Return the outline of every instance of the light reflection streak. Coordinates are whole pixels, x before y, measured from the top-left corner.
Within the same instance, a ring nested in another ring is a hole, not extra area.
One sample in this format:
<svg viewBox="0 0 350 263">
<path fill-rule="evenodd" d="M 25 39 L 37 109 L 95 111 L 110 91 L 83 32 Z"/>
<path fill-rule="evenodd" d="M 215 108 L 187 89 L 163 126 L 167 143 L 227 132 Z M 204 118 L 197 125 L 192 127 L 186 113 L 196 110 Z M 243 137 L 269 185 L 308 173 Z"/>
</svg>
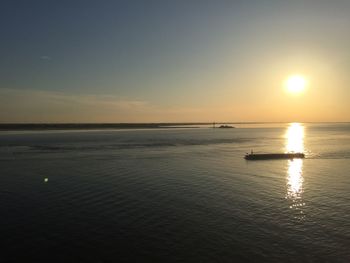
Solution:
<svg viewBox="0 0 350 263">
<path fill-rule="evenodd" d="M 288 168 L 287 185 L 288 187 L 287 192 L 287 196 L 294 199 L 298 199 L 301 198 L 301 195 L 303 191 L 302 185 L 303 181 L 302 172 L 302 166 L 303 164 L 301 159 L 297 159 L 295 160 L 289 160 L 288 163 Z"/>
<path fill-rule="evenodd" d="M 287 179 L 287 190 L 286 199 L 291 201 L 290 208 L 296 211 L 296 218 L 300 219 L 304 218 L 304 213 L 302 208 L 305 204 L 302 199 L 303 189 L 303 180 L 304 182 L 303 173 L 303 160 L 301 159 L 288 160 Z M 301 124 L 297 123 L 291 123 L 289 126 L 285 135 L 286 141 L 285 147 L 287 152 L 304 152 L 304 128 Z"/>
<path fill-rule="evenodd" d="M 304 128 L 301 124 L 297 123 L 291 123 L 287 130 L 285 137 L 286 137 L 286 151 L 289 152 L 303 152 L 304 150 Z"/>
</svg>

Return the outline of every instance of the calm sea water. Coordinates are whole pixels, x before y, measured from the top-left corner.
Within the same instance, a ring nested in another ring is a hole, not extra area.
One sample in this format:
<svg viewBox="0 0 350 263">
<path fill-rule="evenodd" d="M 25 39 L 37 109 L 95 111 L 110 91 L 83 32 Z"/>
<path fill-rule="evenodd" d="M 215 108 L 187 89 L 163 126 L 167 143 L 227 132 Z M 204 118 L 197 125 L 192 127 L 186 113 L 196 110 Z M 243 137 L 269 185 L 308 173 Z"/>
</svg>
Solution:
<svg viewBox="0 0 350 263">
<path fill-rule="evenodd" d="M 0 262 L 24 260 L 75 262 L 229 262 L 237 261 L 308 262 L 316 261 L 350 262 L 350 124 L 283 124 L 255 126 L 242 125 L 235 129 L 217 129 L 207 128 L 107 131 L 76 131 L 0 132 L 0 204 L 1 210 L 0 223 L 2 244 L 0 256 Z M 242 156 L 252 149 L 257 152 L 305 151 L 308 158 L 301 160 L 245 161 Z"/>
</svg>

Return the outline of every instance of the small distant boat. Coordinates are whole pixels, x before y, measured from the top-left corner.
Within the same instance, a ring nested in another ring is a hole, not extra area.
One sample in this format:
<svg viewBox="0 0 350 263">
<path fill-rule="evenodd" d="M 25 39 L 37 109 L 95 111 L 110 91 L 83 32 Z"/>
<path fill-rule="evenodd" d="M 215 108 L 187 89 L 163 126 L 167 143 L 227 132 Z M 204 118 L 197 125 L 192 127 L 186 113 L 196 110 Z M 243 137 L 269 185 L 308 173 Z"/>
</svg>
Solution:
<svg viewBox="0 0 350 263">
<path fill-rule="evenodd" d="M 227 125 L 220 125 L 219 128 L 235 128 L 233 126 Z"/>
<path fill-rule="evenodd" d="M 298 159 L 305 158 L 305 154 L 303 153 L 263 153 L 259 154 L 253 153 L 248 154 L 248 153 L 243 157 L 247 160 L 261 160 L 280 159 Z"/>
</svg>

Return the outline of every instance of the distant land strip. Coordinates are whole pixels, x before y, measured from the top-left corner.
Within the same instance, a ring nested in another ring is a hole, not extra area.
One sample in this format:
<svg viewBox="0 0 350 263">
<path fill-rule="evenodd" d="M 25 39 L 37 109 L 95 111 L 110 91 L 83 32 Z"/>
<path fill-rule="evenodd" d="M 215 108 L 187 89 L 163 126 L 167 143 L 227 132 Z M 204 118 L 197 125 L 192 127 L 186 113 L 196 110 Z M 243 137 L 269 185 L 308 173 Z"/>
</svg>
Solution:
<svg viewBox="0 0 350 263">
<path fill-rule="evenodd" d="M 85 130 L 108 129 L 147 129 L 170 128 L 201 128 L 195 125 L 206 125 L 211 126 L 215 123 L 211 122 L 185 122 L 181 123 L 0 123 L 0 131 L 33 130 Z M 221 124 L 229 125 L 242 124 L 266 124 L 289 123 L 287 122 L 215 122 L 216 128 Z M 327 122 L 304 122 L 307 123 L 329 123 Z M 334 122 L 337 123 L 349 123 L 347 122 Z"/>
<path fill-rule="evenodd" d="M 193 125 L 212 125 L 212 123 L 97 123 L 99 124 L 93 123 L 66 123 L 68 124 L 60 123 L 24 123 L 22 124 L 0 124 L 0 130 L 6 131 L 17 130 L 84 130 L 88 129 L 92 130 L 97 129 L 146 129 L 169 128 L 194 128 Z"/>
</svg>

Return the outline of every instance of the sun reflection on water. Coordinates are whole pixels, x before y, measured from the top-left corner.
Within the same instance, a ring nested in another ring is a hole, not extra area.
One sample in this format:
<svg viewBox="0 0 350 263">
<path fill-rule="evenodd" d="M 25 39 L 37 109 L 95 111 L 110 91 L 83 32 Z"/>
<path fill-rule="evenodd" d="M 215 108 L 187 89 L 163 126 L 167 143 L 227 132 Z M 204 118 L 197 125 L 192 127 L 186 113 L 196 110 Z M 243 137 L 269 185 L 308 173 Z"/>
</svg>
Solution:
<svg viewBox="0 0 350 263">
<path fill-rule="evenodd" d="M 304 127 L 299 123 L 291 123 L 288 128 L 285 136 L 286 138 L 286 151 L 289 152 L 303 152 L 304 150 Z"/>
<path fill-rule="evenodd" d="M 287 179 L 287 190 L 286 199 L 291 201 L 290 208 L 296 212 L 296 218 L 302 219 L 304 216 L 303 207 L 305 204 L 302 199 L 303 189 L 303 180 L 304 182 L 303 173 L 303 160 L 301 159 L 288 160 Z M 304 152 L 304 128 L 301 124 L 297 123 L 293 123 L 289 125 L 289 126 L 285 135 L 286 141 L 285 147 L 287 152 Z"/>
<path fill-rule="evenodd" d="M 289 160 L 288 163 L 288 175 L 287 180 L 288 178 L 287 185 L 288 187 L 287 192 L 287 196 L 294 199 L 298 199 L 301 198 L 301 195 L 303 191 L 302 185 L 303 181 L 302 172 L 302 166 L 303 164 L 301 159 L 297 159 L 295 160 Z"/>
</svg>

